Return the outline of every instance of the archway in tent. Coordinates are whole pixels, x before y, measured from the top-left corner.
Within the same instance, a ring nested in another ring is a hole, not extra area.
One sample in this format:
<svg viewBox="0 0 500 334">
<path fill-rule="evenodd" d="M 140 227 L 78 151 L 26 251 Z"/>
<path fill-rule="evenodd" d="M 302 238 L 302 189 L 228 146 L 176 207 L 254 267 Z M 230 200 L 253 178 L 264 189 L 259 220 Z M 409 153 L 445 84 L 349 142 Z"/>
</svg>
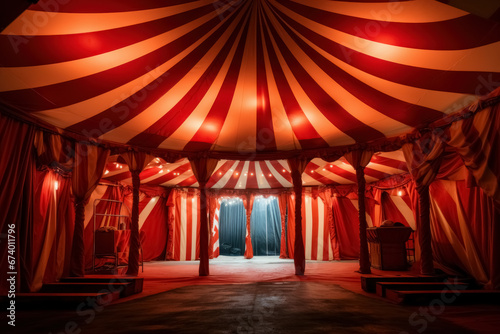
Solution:
<svg viewBox="0 0 500 334">
<path fill-rule="evenodd" d="M 223 198 L 221 202 L 219 218 L 219 243 L 220 255 L 237 256 L 243 256 L 245 251 L 246 218 L 246 212 L 242 200 L 238 198 Z"/>
<path fill-rule="evenodd" d="M 256 256 L 280 256 L 281 227 L 281 218 L 279 204 L 277 198 L 273 196 L 265 198 L 261 196 L 257 196 L 254 201 L 250 220 L 253 254 Z"/>
</svg>

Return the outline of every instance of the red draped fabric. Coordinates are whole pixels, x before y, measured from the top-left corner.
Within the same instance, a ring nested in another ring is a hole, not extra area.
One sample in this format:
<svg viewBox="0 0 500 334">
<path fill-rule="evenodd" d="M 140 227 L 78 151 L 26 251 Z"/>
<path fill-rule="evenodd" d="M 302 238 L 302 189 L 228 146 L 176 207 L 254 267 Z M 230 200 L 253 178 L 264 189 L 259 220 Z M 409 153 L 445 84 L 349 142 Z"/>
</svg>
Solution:
<svg viewBox="0 0 500 334">
<path fill-rule="evenodd" d="M 333 260 L 333 251 L 331 241 L 327 210 L 321 198 L 308 191 L 302 194 L 301 219 L 301 235 L 304 242 L 304 256 L 305 260 Z M 296 222 L 295 209 L 296 202 L 294 199 L 295 195 L 288 196 L 288 205 L 289 211 L 287 236 L 288 254 L 291 259 L 295 254 L 295 241 L 296 233 L 295 220 Z"/>
<path fill-rule="evenodd" d="M 121 154 L 121 156 L 127 164 L 132 175 L 133 191 L 133 197 L 131 221 L 130 227 L 131 233 L 130 242 L 129 259 L 128 263 L 127 274 L 137 276 L 139 269 L 139 256 L 140 242 L 138 220 L 139 222 L 139 195 L 140 179 L 139 174 L 154 157 L 143 152 L 129 151 Z"/>
<path fill-rule="evenodd" d="M 339 252 L 339 259 L 358 259 L 360 247 L 359 244 L 359 225 L 358 208 L 354 206 L 354 205 L 350 199 L 346 197 L 334 196 L 332 202 L 332 206 L 333 222 L 335 227 Z"/>
<path fill-rule="evenodd" d="M 107 200 L 111 200 L 122 201 L 122 194 L 121 187 L 112 186 L 98 185 L 92 194 L 85 208 L 85 225 L 84 234 L 85 256 L 85 265 L 86 269 L 91 269 L 92 267 L 94 235 L 95 231 L 102 227 L 112 226 L 118 229 L 119 227 L 120 220 L 110 216 L 103 216 L 99 214 L 121 215 L 119 214 L 129 215 L 129 212 L 124 208 L 122 213 L 120 211 L 118 203 L 104 201 Z M 104 261 L 96 260 L 96 266 L 106 263 Z M 94 201 L 96 210 L 97 215 L 94 215 Z"/>
<path fill-rule="evenodd" d="M 66 171 L 70 171 L 72 167 L 74 150 L 73 143 L 56 134 L 48 133 L 44 131 L 37 131 L 35 136 L 34 143 L 36 149 L 37 159 L 37 166 L 49 166 L 55 168 L 60 168 Z"/>
<path fill-rule="evenodd" d="M 199 184 L 200 192 L 200 222 L 201 226 L 200 231 L 200 249 L 201 247 L 200 257 L 199 276 L 205 276 L 209 275 L 209 256 L 208 252 L 209 240 L 209 227 L 207 210 L 208 212 L 207 196 L 205 187 L 217 164 L 217 160 L 206 158 L 196 158 L 194 159 L 190 159 L 191 166 L 194 174 Z"/>
<path fill-rule="evenodd" d="M 6 294 L 8 290 L 7 282 L 8 272 L 17 271 L 17 291 L 28 291 L 31 284 L 32 276 L 32 230 L 33 219 L 32 210 L 34 161 L 33 156 L 33 143 L 35 132 L 32 127 L 7 117 L 0 114 L 0 148 L 2 155 L 0 162 L 0 207 L 3 211 L 0 217 L 0 232 L 6 237 L 0 244 L 0 263 L 1 295 Z M 8 266 L 9 255 L 15 257 L 16 266 L 12 271 Z M 10 244 L 15 245 L 15 251 L 8 252 Z"/>
<path fill-rule="evenodd" d="M 359 254 L 360 270 L 361 273 L 366 274 L 370 273 L 370 261 L 369 257 L 366 230 L 367 225 L 366 221 L 365 184 L 366 183 L 364 174 L 364 170 L 370 161 L 373 154 L 373 152 L 369 150 L 357 150 L 345 154 L 345 158 L 356 171 L 356 180 L 358 187 L 358 196 L 359 202 L 358 206 L 359 232 L 359 244 L 360 250 Z"/>
<path fill-rule="evenodd" d="M 244 258 L 249 259 L 253 258 L 253 251 L 251 237 L 251 226 L 250 224 L 251 220 L 251 216 L 255 195 L 252 193 L 246 195 L 243 201 L 245 207 L 246 213 L 246 228 L 245 243 L 245 247 Z"/>
<path fill-rule="evenodd" d="M 209 215 L 210 219 L 210 242 L 209 253 L 210 259 L 216 258 L 220 255 L 219 244 L 219 224 L 220 202 L 218 196 L 211 195 L 209 199 L 210 205 L 209 203 L 210 211 Z"/>
<path fill-rule="evenodd" d="M 411 212 L 411 204 L 409 196 L 405 194 L 397 195 L 392 195 L 388 192 L 383 192 L 382 197 L 382 202 L 383 220 L 389 220 L 395 223 L 397 222 L 415 229 L 415 223 L 412 210 Z M 411 215 L 407 214 L 410 213 Z"/>
<path fill-rule="evenodd" d="M 167 234 L 168 236 L 166 248 L 165 257 L 166 260 L 174 260 L 174 244 L 173 240 L 175 235 L 174 236 L 175 222 L 175 203 L 178 192 L 178 189 L 174 189 L 168 194 L 166 205 L 168 209 L 167 228 L 168 229 Z"/>
<path fill-rule="evenodd" d="M 498 152 L 500 152 L 500 104 L 496 100 L 496 104 L 485 108 L 476 112 L 473 117 L 467 118 L 456 122 L 452 124 L 449 130 L 449 139 L 446 143 L 454 148 L 461 156 L 466 166 L 471 172 L 479 186 L 484 189 L 484 192 L 500 203 L 500 159 L 498 159 Z M 498 88 L 490 94 L 489 98 L 500 96 L 500 88 Z M 481 106 L 480 102 L 476 108 Z"/>
<path fill-rule="evenodd" d="M 403 145 L 402 149 L 409 169 L 416 186 L 416 190 L 418 194 L 418 212 L 417 227 L 419 231 L 418 236 L 421 253 L 420 257 L 421 261 L 420 266 L 420 270 L 422 274 L 434 274 L 431 242 L 432 238 L 430 226 L 430 218 L 429 211 L 430 207 L 429 190 L 429 186 L 435 178 L 439 170 L 442 161 L 445 148 L 442 135 L 439 131 L 427 133 L 416 142 Z"/>
<path fill-rule="evenodd" d="M 305 265 L 304 242 L 303 243 L 301 216 L 302 208 L 302 174 L 310 160 L 305 158 L 296 158 L 292 159 L 288 159 L 288 163 L 291 173 L 295 196 L 294 211 L 294 226 L 295 230 L 294 237 L 294 249 L 293 254 L 296 275 L 304 275 L 305 269 Z"/>
<path fill-rule="evenodd" d="M 45 170 L 36 172 L 35 196 L 34 200 L 33 245 L 32 251 L 33 267 L 33 279 L 30 291 L 37 291 L 42 287 L 42 283 L 54 282 L 64 276 L 68 275 L 69 269 L 71 250 L 71 237 L 73 233 L 74 213 L 70 195 L 71 187 L 71 180 L 60 175 L 50 170 Z"/>
<path fill-rule="evenodd" d="M 280 258 L 289 258 L 287 250 L 287 241 L 286 234 L 287 236 L 286 227 L 286 220 L 287 204 L 288 206 L 287 201 L 289 194 L 284 192 L 278 195 L 278 200 L 280 211 L 281 223 L 282 229 L 281 229 L 280 252 Z"/>
<path fill-rule="evenodd" d="M 143 261 L 159 260 L 164 252 L 167 240 L 168 226 L 167 228 L 168 210 L 166 204 L 166 200 L 165 196 L 157 196 L 153 197 L 147 197 L 140 201 L 139 206 L 140 215 L 139 224 L 141 239 L 141 244 L 143 255 Z"/>
<path fill-rule="evenodd" d="M 71 276 L 83 276 L 85 272 L 84 268 L 85 264 L 84 232 L 85 206 L 102 176 L 108 155 L 109 151 L 98 146 L 82 143 L 75 143 L 75 154 L 72 179 L 72 189 L 75 202 L 75 222 L 70 270 Z"/>
<path fill-rule="evenodd" d="M 183 190 L 175 189 L 171 193 L 169 199 L 170 213 L 169 224 L 173 225 L 170 227 L 172 231 L 169 238 L 167 249 L 167 259 L 179 261 L 187 261 L 200 259 L 200 237 L 200 228 L 201 224 L 200 209 L 200 192 L 196 189 Z"/>
<path fill-rule="evenodd" d="M 500 247 L 497 242 L 500 236 L 500 230 L 495 222 L 500 222 L 500 208 L 494 200 L 486 195 L 479 187 L 468 188 L 465 181 L 455 181 L 437 180 L 430 186 L 431 202 L 431 210 L 433 239 L 432 244 L 436 264 L 447 272 L 470 275 L 489 289 L 500 289 Z"/>
<path fill-rule="evenodd" d="M 332 189 L 325 189 L 319 192 L 319 196 L 325 204 L 325 208 L 327 217 L 327 221 L 329 229 L 330 239 L 333 251 L 333 258 L 336 260 L 340 260 L 340 255 L 338 239 L 337 231 L 334 220 L 333 209 L 334 193 L 333 195 Z"/>
</svg>

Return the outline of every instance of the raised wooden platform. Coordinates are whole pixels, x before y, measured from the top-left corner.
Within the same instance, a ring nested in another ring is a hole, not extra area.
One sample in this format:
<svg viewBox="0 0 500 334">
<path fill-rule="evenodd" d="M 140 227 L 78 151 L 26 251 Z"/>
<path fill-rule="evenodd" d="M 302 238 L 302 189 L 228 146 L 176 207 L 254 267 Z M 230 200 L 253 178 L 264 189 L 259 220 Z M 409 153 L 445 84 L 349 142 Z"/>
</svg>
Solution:
<svg viewBox="0 0 500 334">
<path fill-rule="evenodd" d="M 377 292 L 377 295 L 397 304 L 420 305 L 434 305 L 438 307 L 445 305 L 474 304 L 495 304 L 500 305 L 500 291 L 483 290 L 470 278 L 461 278 L 441 276 L 393 276 L 361 275 L 361 282 L 363 290 L 373 293 Z"/>
<path fill-rule="evenodd" d="M 374 293 L 376 292 L 376 284 L 379 282 L 443 282 L 447 278 L 444 276 L 389 276 L 367 275 L 361 275 L 361 281 L 362 289 L 367 292 Z"/>
<path fill-rule="evenodd" d="M 384 298 L 386 294 L 386 290 L 405 290 L 409 291 L 420 290 L 441 290 L 445 289 L 452 290 L 465 290 L 469 288 L 469 284 L 463 283 L 441 282 L 376 282 L 376 291 L 377 295 Z"/>
<path fill-rule="evenodd" d="M 419 305 L 430 305 L 434 303 L 437 305 L 448 305 L 452 304 L 456 305 L 461 304 L 495 304 L 500 305 L 500 291 L 480 290 L 455 290 L 444 289 L 440 290 L 430 290 L 410 291 L 386 290 L 386 298 L 389 300 L 398 304 Z"/>
<path fill-rule="evenodd" d="M 133 277 L 111 276 L 95 276 L 75 277 L 62 278 L 59 282 L 44 284 L 39 292 L 27 293 L 16 293 L 16 305 L 21 309 L 80 309 L 93 308 L 107 305 L 118 299 L 142 292 L 143 286 L 143 278 Z"/>
<path fill-rule="evenodd" d="M 116 282 L 104 282 L 100 283 L 88 282 L 58 282 L 52 283 L 44 284 L 42 288 L 39 292 L 48 293 L 69 293 L 77 291 L 84 293 L 95 293 L 99 292 L 103 293 L 110 292 L 119 292 L 121 298 L 129 296 L 135 293 L 133 284 L 129 282 L 124 283 Z"/>
<path fill-rule="evenodd" d="M 62 278 L 59 283 L 95 283 L 106 284 L 127 283 L 131 286 L 130 290 L 134 292 L 130 294 L 134 294 L 141 293 L 143 289 L 143 283 L 144 279 L 139 277 L 112 276 L 96 275 L 91 275 L 83 277 L 70 277 Z"/>
<path fill-rule="evenodd" d="M 17 293 L 15 299 L 17 308 L 26 310 L 35 309 L 70 309 L 81 310 L 90 308 L 94 308 L 97 306 L 105 306 L 120 298 L 120 291 L 113 292 L 107 291 L 109 292 L 76 292 L 56 293 L 52 292 L 48 293 L 37 292 L 31 293 Z"/>
</svg>

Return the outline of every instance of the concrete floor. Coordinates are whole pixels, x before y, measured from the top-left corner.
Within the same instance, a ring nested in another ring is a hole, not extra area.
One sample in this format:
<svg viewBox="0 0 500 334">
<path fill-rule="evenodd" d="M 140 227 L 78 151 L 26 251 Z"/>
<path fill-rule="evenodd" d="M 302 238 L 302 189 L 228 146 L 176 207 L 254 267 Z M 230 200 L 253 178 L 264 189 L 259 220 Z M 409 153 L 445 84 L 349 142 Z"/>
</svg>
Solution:
<svg viewBox="0 0 500 334">
<path fill-rule="evenodd" d="M 300 277 L 293 275 L 293 261 L 268 258 L 258 258 L 252 261 L 230 258 L 211 261 L 211 276 L 201 278 L 197 276 L 197 263 L 161 262 L 145 264 L 145 289 L 143 293 L 99 309 L 83 311 L 71 310 L 53 310 L 19 311 L 17 315 L 17 324 L 15 332 L 22 333 L 234 333 L 464 333 L 494 333 L 500 324 L 498 317 L 499 307 L 481 306 L 474 308 L 448 306 L 442 313 L 427 307 L 398 306 L 361 291 L 356 262 L 307 262 L 306 276 Z M 466 319 L 479 313 L 482 317 Z"/>
</svg>

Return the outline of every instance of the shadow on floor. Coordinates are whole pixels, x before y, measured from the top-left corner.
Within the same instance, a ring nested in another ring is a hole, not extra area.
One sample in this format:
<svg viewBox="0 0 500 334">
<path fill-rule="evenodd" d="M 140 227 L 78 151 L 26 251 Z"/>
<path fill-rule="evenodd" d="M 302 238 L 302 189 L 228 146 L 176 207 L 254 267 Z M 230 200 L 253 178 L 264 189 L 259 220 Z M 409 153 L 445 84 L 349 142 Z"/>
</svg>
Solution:
<svg viewBox="0 0 500 334">
<path fill-rule="evenodd" d="M 229 333 L 374 333 L 472 333 L 456 325 L 429 315 L 415 313 L 417 309 L 390 304 L 345 290 L 337 285 L 314 282 L 271 282 L 265 283 L 187 286 L 150 296 L 100 308 L 84 310 L 19 311 L 16 329 L 19 333 Z"/>
</svg>

